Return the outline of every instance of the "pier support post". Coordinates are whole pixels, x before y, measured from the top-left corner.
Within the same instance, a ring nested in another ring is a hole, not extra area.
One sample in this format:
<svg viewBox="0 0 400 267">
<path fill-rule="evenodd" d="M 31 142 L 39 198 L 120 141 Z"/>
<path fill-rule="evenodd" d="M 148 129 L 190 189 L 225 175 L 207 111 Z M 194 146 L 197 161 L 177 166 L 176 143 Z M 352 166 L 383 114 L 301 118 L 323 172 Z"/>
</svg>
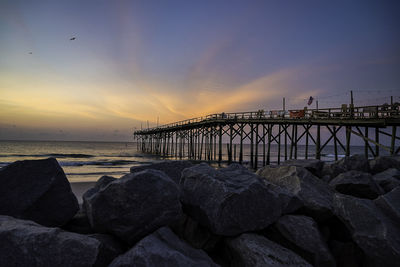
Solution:
<svg viewBox="0 0 400 267">
<path fill-rule="evenodd" d="M 377 126 L 375 129 L 375 141 L 378 145 L 379 143 L 379 129 Z M 375 156 L 378 157 L 379 155 L 379 146 L 377 145 L 375 145 Z"/>
<path fill-rule="evenodd" d="M 278 162 L 277 160 L 278 165 L 280 164 L 281 152 L 281 124 L 279 124 L 278 129 Z"/>
<path fill-rule="evenodd" d="M 392 126 L 392 133 L 391 140 L 390 155 L 394 155 L 395 153 L 395 147 L 396 131 L 396 126 Z"/>
<path fill-rule="evenodd" d="M 350 156 L 350 146 L 351 130 L 351 126 L 346 126 L 346 155 L 347 157 Z"/>
<path fill-rule="evenodd" d="M 368 159 L 368 144 L 369 146 L 368 139 L 368 127 L 365 127 L 365 134 L 364 134 L 366 138 L 363 140 L 365 141 L 364 144 L 364 153 L 366 158 Z"/>
<path fill-rule="evenodd" d="M 320 148 L 320 125 L 317 125 L 317 130 L 316 145 L 316 159 L 320 160 L 321 159 Z"/>
<path fill-rule="evenodd" d="M 222 161 L 222 127 L 223 127 L 221 123 L 219 126 L 219 155 L 218 162 L 221 163 Z"/>
</svg>

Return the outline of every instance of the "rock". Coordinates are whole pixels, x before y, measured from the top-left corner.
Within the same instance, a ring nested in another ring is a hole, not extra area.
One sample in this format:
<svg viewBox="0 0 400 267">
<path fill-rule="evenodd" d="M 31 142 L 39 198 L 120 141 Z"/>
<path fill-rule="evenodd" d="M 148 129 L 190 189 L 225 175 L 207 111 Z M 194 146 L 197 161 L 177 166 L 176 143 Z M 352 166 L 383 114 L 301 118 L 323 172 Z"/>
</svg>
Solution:
<svg viewBox="0 0 400 267">
<path fill-rule="evenodd" d="M 89 238 L 94 238 L 100 242 L 100 253 L 98 259 L 97 257 L 97 262 L 102 264 L 100 265 L 105 266 L 107 266 L 117 257 L 122 254 L 127 250 L 123 244 L 113 236 L 105 234 L 92 234 L 87 236 L 91 237 Z"/>
<path fill-rule="evenodd" d="M 198 249 L 202 249 L 206 251 L 213 251 L 221 237 L 216 235 L 212 233 L 205 227 L 201 225 L 197 222 L 188 216 L 184 214 L 181 218 L 177 223 L 170 226 L 170 227 L 178 237 L 186 241 L 193 247 Z"/>
<path fill-rule="evenodd" d="M 219 235 L 230 236 L 239 234 L 247 231 L 251 231 L 261 229 L 271 224 L 278 219 L 281 213 L 279 199 L 275 192 L 268 190 L 257 176 L 239 164 L 233 164 L 226 168 L 217 170 L 204 163 L 186 169 L 182 172 L 181 185 L 183 192 L 182 201 L 184 205 L 185 213 L 204 226 L 208 227 L 212 232 Z"/>
<path fill-rule="evenodd" d="M 156 163 L 144 166 L 135 166 L 131 167 L 130 172 L 133 173 L 148 169 L 152 169 L 159 170 L 164 172 L 174 181 L 175 181 L 178 185 L 181 177 L 181 172 L 186 168 L 192 167 L 194 165 L 189 161 L 165 161 L 160 163 Z"/>
<path fill-rule="evenodd" d="M 167 227 L 163 227 L 155 232 L 139 241 L 134 247 L 124 254 L 116 258 L 108 267 L 131 266 L 174 266 L 178 267 L 180 266 L 184 267 L 189 266 L 218 266 L 209 257 L 206 253 L 201 250 L 193 248 L 180 239 Z"/>
<path fill-rule="evenodd" d="M 239 266 L 241 267 L 276 266 L 311 266 L 309 263 L 293 252 L 264 237 L 254 234 L 246 233 L 234 238 L 228 238 L 226 241 L 226 246 L 231 259 L 231 267 Z"/>
<path fill-rule="evenodd" d="M 309 171 L 314 175 L 318 177 L 321 177 L 322 171 L 324 164 L 324 162 L 320 160 L 316 159 L 291 159 L 293 160 L 288 160 L 284 162 L 283 162 L 282 166 L 294 166 L 303 167 Z"/>
<path fill-rule="evenodd" d="M 346 171 L 355 170 L 360 171 L 369 172 L 370 168 L 368 159 L 363 155 L 357 154 L 355 154 L 341 159 L 335 163 L 338 166 L 346 170 Z"/>
<path fill-rule="evenodd" d="M 85 192 L 82 197 L 84 202 L 85 202 L 85 198 L 89 198 L 100 190 L 107 186 L 110 183 L 118 179 L 111 176 L 102 176 L 96 183 L 94 187 Z M 82 206 L 85 207 L 85 205 Z"/>
<path fill-rule="evenodd" d="M 0 214 L 5 215 L 9 215 L 18 218 L 32 220 L 40 224 L 47 226 L 61 226 L 68 222 L 76 213 L 79 209 L 78 200 L 72 192 L 70 185 L 62 169 L 54 158 L 39 160 L 31 160 L 17 161 L 7 166 L 0 169 Z"/>
<path fill-rule="evenodd" d="M 363 264 L 363 260 L 364 256 L 362 252 L 357 246 L 354 242 L 343 242 L 335 240 L 332 240 L 330 243 L 331 251 L 335 258 L 337 266 L 345 267 L 364 266 L 368 266 L 367 264 Z"/>
<path fill-rule="evenodd" d="M 285 215 L 278 220 L 275 224 L 275 226 L 283 237 L 293 244 L 298 249 L 294 251 L 315 266 L 336 266 L 335 261 L 329 250 L 328 246 L 323 239 L 316 223 L 312 218 L 306 216 L 296 215 Z"/>
<path fill-rule="evenodd" d="M 84 267 L 89 266 L 107 266 L 113 258 L 104 257 L 100 242 L 94 238 L 74 233 L 65 232 L 58 228 L 50 228 L 42 226 L 32 221 L 22 220 L 7 216 L 0 216 L 0 266 L 4 267 L 13 266 L 80 266 Z"/>
<path fill-rule="evenodd" d="M 93 228 L 100 233 L 111 233 L 128 243 L 133 244 L 145 236 L 151 233 L 160 227 L 167 225 L 179 219 L 181 214 L 180 193 L 178 187 L 167 175 L 160 171 L 154 170 L 146 170 L 141 172 L 126 175 L 110 183 L 106 186 L 102 188 L 96 193 L 84 198 L 84 203 L 89 221 Z"/>
<path fill-rule="evenodd" d="M 372 173 L 374 174 L 379 173 L 391 168 L 400 169 L 400 161 L 398 161 L 395 157 L 387 156 L 381 156 L 379 157 L 378 157 L 369 161 L 371 172 Z"/>
<path fill-rule="evenodd" d="M 347 170 L 342 167 L 338 166 L 335 162 L 330 162 L 332 163 L 325 163 L 321 172 L 322 177 L 321 179 L 327 183 L 329 183 L 332 179 L 338 175 L 347 171 Z"/>
<path fill-rule="evenodd" d="M 378 173 L 373 176 L 373 180 L 386 192 L 389 192 L 400 185 L 400 170 L 399 170 L 395 168 L 391 168 L 379 173 Z"/>
<path fill-rule="evenodd" d="M 284 166 L 273 168 L 267 166 L 258 170 L 257 174 L 265 179 L 269 182 L 284 188 L 301 201 L 306 214 L 311 216 L 317 220 L 324 220 L 332 215 L 332 199 L 334 191 L 324 182 L 309 172 L 309 171 L 302 167 L 292 166 Z"/>
<path fill-rule="evenodd" d="M 399 226 L 400 226 L 400 187 L 398 187 L 385 194 L 380 196 L 376 199 L 375 198 L 374 202 L 379 209 Z"/>
<path fill-rule="evenodd" d="M 343 194 L 350 195 L 361 198 L 374 199 L 384 192 L 374 181 L 371 174 L 363 172 L 357 171 L 349 171 L 339 175 L 330 182 L 329 185 L 339 192 Z"/>
<path fill-rule="evenodd" d="M 287 190 L 286 188 L 278 186 L 269 182 L 265 179 L 261 180 L 263 181 L 266 187 L 270 190 L 274 192 L 278 195 L 279 201 L 281 205 L 282 214 L 288 214 L 296 211 L 302 207 L 303 205 L 302 201 L 296 196 Z"/>
<path fill-rule="evenodd" d="M 92 234 L 94 233 L 94 229 L 92 228 L 88 219 L 86 213 L 82 208 L 69 222 L 61 227 L 63 229 L 70 232 L 73 232 L 81 234 Z"/>
<path fill-rule="evenodd" d="M 353 240 L 362 250 L 371 266 L 397 266 L 400 255 L 400 230 L 398 224 L 396 226 L 393 221 L 377 208 L 372 200 L 362 199 L 340 194 L 335 194 L 334 199 L 334 207 L 335 215 L 344 223 L 351 234 Z"/>
<path fill-rule="evenodd" d="M 368 160 L 364 155 L 360 155 L 356 154 L 351 156 L 342 158 L 338 161 L 329 164 L 325 164 L 322 170 L 321 177 L 328 175 L 331 179 L 342 173 L 352 170 L 362 171 L 365 172 L 369 172 L 370 168 Z"/>
</svg>

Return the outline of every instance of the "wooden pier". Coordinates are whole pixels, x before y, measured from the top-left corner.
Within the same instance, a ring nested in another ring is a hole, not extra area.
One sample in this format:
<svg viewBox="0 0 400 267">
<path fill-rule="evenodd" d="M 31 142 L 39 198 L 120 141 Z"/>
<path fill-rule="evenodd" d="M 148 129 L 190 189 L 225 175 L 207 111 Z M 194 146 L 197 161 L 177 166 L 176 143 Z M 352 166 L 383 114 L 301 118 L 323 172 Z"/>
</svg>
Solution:
<svg viewBox="0 0 400 267">
<path fill-rule="evenodd" d="M 171 157 L 181 159 L 222 162 L 222 161 L 243 163 L 244 159 L 244 145 L 250 146 L 249 162 L 252 168 L 257 168 L 259 164 L 268 165 L 273 161 L 280 165 L 282 160 L 313 157 L 319 160 L 328 144 L 333 146 L 335 159 L 338 160 L 338 149 L 342 150 L 348 157 L 351 152 L 351 138 L 361 138 L 364 145 L 364 152 L 367 157 L 377 157 L 385 150 L 386 154 L 395 155 L 399 153 L 400 147 L 395 144 L 400 138 L 397 134 L 397 128 L 400 124 L 399 104 L 395 103 L 390 105 L 368 106 L 356 107 L 344 105 L 339 108 L 290 110 L 279 110 L 214 114 L 172 123 L 157 127 L 139 130 L 133 133 L 139 148 L 142 152 L 155 154 L 165 157 Z M 277 158 L 271 158 L 271 145 L 277 145 Z M 301 142 L 305 147 L 304 154 L 299 155 L 298 146 Z M 223 149 L 227 154 L 227 159 L 223 160 Z"/>
</svg>

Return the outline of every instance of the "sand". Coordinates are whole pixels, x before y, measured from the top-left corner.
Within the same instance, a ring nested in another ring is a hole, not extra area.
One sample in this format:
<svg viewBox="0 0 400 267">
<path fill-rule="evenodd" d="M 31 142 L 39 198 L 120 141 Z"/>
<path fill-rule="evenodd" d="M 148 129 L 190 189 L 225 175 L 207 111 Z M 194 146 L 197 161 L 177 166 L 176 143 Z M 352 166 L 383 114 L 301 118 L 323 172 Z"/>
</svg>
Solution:
<svg viewBox="0 0 400 267">
<path fill-rule="evenodd" d="M 77 197 L 79 204 L 82 204 L 83 200 L 82 201 L 82 196 L 86 191 L 94 186 L 96 182 L 70 182 L 71 188 L 76 197 Z"/>
</svg>

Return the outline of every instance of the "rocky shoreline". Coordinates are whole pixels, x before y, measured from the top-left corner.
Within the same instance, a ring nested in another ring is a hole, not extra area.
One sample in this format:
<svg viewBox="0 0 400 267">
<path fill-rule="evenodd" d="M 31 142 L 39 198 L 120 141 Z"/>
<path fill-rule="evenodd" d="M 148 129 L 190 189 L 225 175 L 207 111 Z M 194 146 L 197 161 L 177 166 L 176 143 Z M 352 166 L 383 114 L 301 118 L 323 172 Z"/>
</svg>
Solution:
<svg viewBox="0 0 400 267">
<path fill-rule="evenodd" d="M 83 204 L 80 206 L 62 169 L 54 159 L 18 161 L 0 169 L 0 266 L 225 266 L 397 266 L 400 258 L 400 157 L 381 157 L 371 160 L 359 155 L 354 155 L 329 164 L 318 160 L 290 160 L 279 166 L 266 166 L 255 173 L 238 164 L 232 164 L 226 168 L 216 169 L 204 163 L 194 165 L 186 161 L 171 161 L 145 166 L 131 168 L 131 173 L 119 178 L 103 176 L 83 196 Z"/>
</svg>

